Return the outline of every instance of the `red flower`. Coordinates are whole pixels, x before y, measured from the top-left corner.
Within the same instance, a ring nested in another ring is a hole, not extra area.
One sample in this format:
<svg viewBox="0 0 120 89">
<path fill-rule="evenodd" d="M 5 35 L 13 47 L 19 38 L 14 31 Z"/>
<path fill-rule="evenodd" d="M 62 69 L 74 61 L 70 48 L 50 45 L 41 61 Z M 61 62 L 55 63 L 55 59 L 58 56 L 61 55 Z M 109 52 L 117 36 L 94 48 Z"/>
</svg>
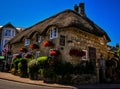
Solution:
<svg viewBox="0 0 120 89">
<path fill-rule="evenodd" d="M 81 57 L 86 55 L 86 53 L 84 51 L 76 49 L 71 49 L 69 53 L 70 56 L 74 56 Z"/>
<path fill-rule="evenodd" d="M 78 54 L 78 50 L 76 49 L 71 49 L 69 53 L 70 56 L 77 55 Z"/>
<path fill-rule="evenodd" d="M 31 50 L 32 49 L 36 49 L 40 47 L 36 44 L 34 44 L 30 45 Z"/>
<path fill-rule="evenodd" d="M 46 41 L 42 44 L 44 44 L 44 47 L 51 46 L 53 46 L 53 43 L 50 41 Z"/>
<path fill-rule="evenodd" d="M 57 51 L 53 50 L 51 50 L 50 53 L 51 56 L 56 56 L 57 55 Z"/>
<path fill-rule="evenodd" d="M 86 54 L 86 52 L 85 51 L 81 51 L 82 56 L 85 56 Z"/>
<path fill-rule="evenodd" d="M 25 48 L 20 48 L 20 52 L 27 52 L 27 49 Z"/>
</svg>

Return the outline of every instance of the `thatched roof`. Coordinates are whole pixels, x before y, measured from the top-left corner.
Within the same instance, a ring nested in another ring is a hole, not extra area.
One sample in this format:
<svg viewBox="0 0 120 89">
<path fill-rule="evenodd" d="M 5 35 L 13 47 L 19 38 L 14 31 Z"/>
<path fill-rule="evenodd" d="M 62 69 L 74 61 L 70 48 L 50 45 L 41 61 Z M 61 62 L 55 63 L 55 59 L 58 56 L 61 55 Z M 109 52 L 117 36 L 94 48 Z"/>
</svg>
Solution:
<svg viewBox="0 0 120 89">
<path fill-rule="evenodd" d="M 104 35 L 105 35 L 108 41 L 110 41 L 110 39 L 104 30 L 103 30 L 92 21 L 88 18 L 86 16 L 82 16 L 78 13 L 72 10 L 66 10 L 64 11 L 59 13 L 55 15 L 40 22 L 26 29 L 20 33 L 15 36 L 10 42 L 10 43 L 14 43 L 19 42 L 25 37 L 28 38 L 32 35 L 31 34 L 33 35 L 33 33 L 37 32 L 41 34 L 42 35 L 44 35 L 48 29 L 47 28 L 51 26 L 55 26 L 54 25 L 58 27 L 58 28 L 71 27 L 76 27 L 83 31 L 88 32 L 97 36 L 101 36 L 100 37 Z"/>
</svg>

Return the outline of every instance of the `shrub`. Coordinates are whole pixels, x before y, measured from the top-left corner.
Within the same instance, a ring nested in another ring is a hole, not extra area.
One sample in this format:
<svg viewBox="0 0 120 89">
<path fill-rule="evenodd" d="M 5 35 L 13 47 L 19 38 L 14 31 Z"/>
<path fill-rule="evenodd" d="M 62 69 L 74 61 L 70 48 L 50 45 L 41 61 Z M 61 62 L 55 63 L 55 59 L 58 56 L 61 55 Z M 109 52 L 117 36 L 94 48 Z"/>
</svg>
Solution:
<svg viewBox="0 0 120 89">
<path fill-rule="evenodd" d="M 38 57 L 37 59 L 39 66 L 39 68 L 48 68 L 49 67 L 48 60 L 49 62 L 49 57 L 47 56 L 41 56 L 43 57 Z"/>
<path fill-rule="evenodd" d="M 22 60 L 21 58 L 18 64 L 18 69 L 20 73 L 20 76 L 23 77 L 27 77 L 28 73 L 27 75 L 27 60 L 22 58 Z"/>
<path fill-rule="evenodd" d="M 82 61 L 78 64 L 74 66 L 74 73 L 75 75 L 80 74 L 78 75 L 85 74 L 95 74 L 96 72 L 96 65 L 94 61 L 88 60 L 90 61 Z"/>
<path fill-rule="evenodd" d="M 16 73 L 16 72 L 15 68 L 12 68 L 11 70 L 11 74 L 15 75 Z"/>
<path fill-rule="evenodd" d="M 16 75 L 18 71 L 18 63 L 20 62 L 20 58 L 15 58 L 13 61 L 13 67 L 15 71 L 14 75 L 15 74 Z"/>
<path fill-rule="evenodd" d="M 78 64 L 74 66 L 74 72 L 73 72 L 76 76 L 78 73 L 78 75 L 82 74 L 84 69 L 83 65 L 80 64 L 82 63 L 78 63 Z"/>
<path fill-rule="evenodd" d="M 45 69 L 44 69 L 43 73 L 44 77 L 51 78 L 53 78 L 55 75 L 54 70 L 51 68 L 47 68 Z"/>
<path fill-rule="evenodd" d="M 36 59 L 32 60 L 28 63 L 28 71 L 30 79 L 37 79 L 37 74 L 39 69 L 39 65 Z"/>
<path fill-rule="evenodd" d="M 39 62 L 44 62 L 45 61 L 50 57 L 46 56 L 41 56 L 43 57 L 38 57 L 37 60 Z"/>
<path fill-rule="evenodd" d="M 86 62 L 86 71 L 87 69 L 86 73 L 89 74 L 96 74 L 96 65 L 95 61 L 90 60 Z"/>
<path fill-rule="evenodd" d="M 73 65 L 69 62 L 64 62 L 61 60 L 57 60 L 56 62 L 55 60 L 54 69 L 54 70 L 57 75 L 61 75 L 63 77 L 68 74 L 72 74 L 73 72 Z"/>
</svg>

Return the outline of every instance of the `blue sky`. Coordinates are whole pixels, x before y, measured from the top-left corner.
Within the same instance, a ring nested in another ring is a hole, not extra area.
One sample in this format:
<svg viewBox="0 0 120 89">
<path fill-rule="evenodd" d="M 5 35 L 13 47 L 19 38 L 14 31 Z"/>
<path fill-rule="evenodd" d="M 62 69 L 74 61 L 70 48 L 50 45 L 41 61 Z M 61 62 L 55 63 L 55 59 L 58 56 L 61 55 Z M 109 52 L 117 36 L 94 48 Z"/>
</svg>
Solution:
<svg viewBox="0 0 120 89">
<path fill-rule="evenodd" d="M 0 25 L 5 25 L 6 23 L 11 22 L 14 26 L 19 27 L 29 27 L 35 24 L 36 23 L 41 21 L 51 16 L 67 9 L 73 9 L 73 8 L 75 4 L 79 4 L 80 2 L 84 2 L 85 4 L 85 10 L 87 17 L 88 17 L 92 20 L 103 29 L 105 30 L 111 39 L 111 42 L 108 44 L 115 46 L 117 42 L 118 43 L 120 44 L 120 8 L 120 0 L 0 0 Z"/>
</svg>

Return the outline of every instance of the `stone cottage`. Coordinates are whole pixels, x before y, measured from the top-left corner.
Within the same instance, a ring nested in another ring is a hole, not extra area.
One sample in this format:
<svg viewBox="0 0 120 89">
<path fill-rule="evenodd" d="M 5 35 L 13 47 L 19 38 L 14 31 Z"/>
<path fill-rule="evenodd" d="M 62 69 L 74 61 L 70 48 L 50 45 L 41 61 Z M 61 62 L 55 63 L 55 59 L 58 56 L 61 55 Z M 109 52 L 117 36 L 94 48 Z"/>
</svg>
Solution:
<svg viewBox="0 0 120 89">
<path fill-rule="evenodd" d="M 19 53 L 20 48 L 24 48 L 23 47 L 27 48 L 27 50 L 31 52 L 32 51 L 36 52 L 36 55 L 38 52 L 40 56 L 47 55 L 49 55 L 49 51 L 52 50 L 56 50 L 60 52 L 59 59 L 61 59 L 71 63 L 75 64 L 82 60 L 95 60 L 95 61 L 99 58 L 100 54 L 103 54 L 106 59 L 108 55 L 107 50 L 107 43 L 110 42 L 110 39 L 106 32 L 92 21 L 87 17 L 84 8 L 84 3 L 80 3 L 80 5 L 79 6 L 75 5 L 74 10 L 66 10 L 57 14 L 38 23 L 26 29 L 20 33 L 15 36 L 10 42 L 9 50 L 12 51 L 13 54 L 18 53 Z M 32 44 L 35 44 L 39 45 L 39 48 L 34 50 L 32 50 L 28 47 Z M 47 42 L 49 43 L 48 47 L 45 47 L 45 42 Z"/>
<path fill-rule="evenodd" d="M 74 8 L 74 10 L 66 10 L 50 17 L 28 28 L 17 34 L 9 43 L 9 51 L 13 52 L 12 53 L 12 54 L 16 54 L 20 53 L 20 50 L 26 49 L 23 51 L 26 51 L 35 55 L 35 57 L 41 56 L 45 56 L 56 55 L 59 51 L 59 55 L 57 57 L 58 59 L 70 62 L 73 64 L 77 64 L 78 63 L 82 60 L 94 60 L 92 61 L 96 62 L 96 66 L 98 66 L 98 59 L 102 53 L 102 55 L 103 55 L 106 60 L 108 56 L 108 50 L 107 43 L 110 42 L 110 39 L 106 32 L 92 21 L 87 17 L 84 8 L 84 3 L 80 3 L 79 6 L 75 5 Z"/>
</svg>

